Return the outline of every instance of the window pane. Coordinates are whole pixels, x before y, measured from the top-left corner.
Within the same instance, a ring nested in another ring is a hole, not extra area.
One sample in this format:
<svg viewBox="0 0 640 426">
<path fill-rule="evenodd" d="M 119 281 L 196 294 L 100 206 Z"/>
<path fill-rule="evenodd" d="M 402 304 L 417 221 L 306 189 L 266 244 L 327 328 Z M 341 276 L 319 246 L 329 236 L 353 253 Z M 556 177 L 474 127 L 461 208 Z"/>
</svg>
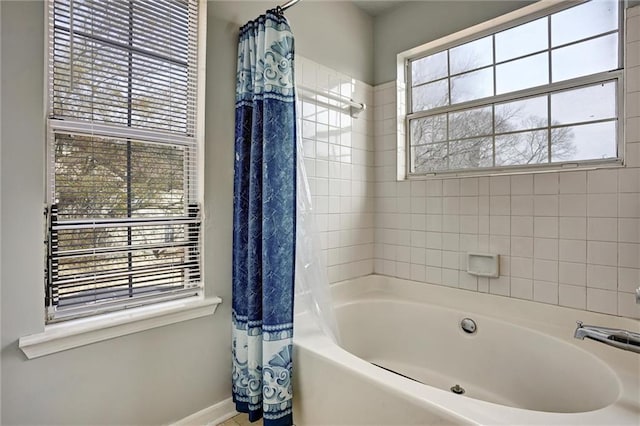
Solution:
<svg viewBox="0 0 640 426">
<path fill-rule="evenodd" d="M 531 164 L 548 163 L 548 133 L 546 129 L 535 131 L 525 132 L 496 136 L 496 166 L 526 165 Z"/>
<path fill-rule="evenodd" d="M 451 100 L 452 104 L 488 97 L 493 95 L 493 75 L 491 67 L 485 69 L 455 76 L 451 78 Z"/>
<path fill-rule="evenodd" d="M 60 134 L 55 134 L 55 200 L 59 206 L 59 219 L 122 218 L 130 217 L 177 216 L 184 215 L 186 210 L 184 187 L 185 181 L 185 147 L 130 141 L 121 139 Z M 131 194 L 127 192 L 127 177 L 131 182 Z M 132 207 L 127 206 L 128 197 L 131 197 Z M 128 155 L 132 159 L 128 167 L 127 159 Z"/>
<path fill-rule="evenodd" d="M 491 35 L 490 36 L 450 49 L 450 74 L 455 74 L 484 67 L 493 63 L 493 49 Z"/>
<path fill-rule="evenodd" d="M 539 128 L 548 126 L 547 95 L 505 103 L 495 105 L 495 129 L 496 133 L 500 133 Z"/>
<path fill-rule="evenodd" d="M 113 124 L 127 124 L 127 103 L 128 65 L 126 60 L 127 52 L 123 49 L 98 44 L 83 37 L 74 37 L 73 41 L 65 32 L 55 32 L 54 41 L 57 50 L 53 53 L 60 58 L 53 62 L 53 112 L 54 116 L 71 117 L 81 120 L 103 122 Z M 71 58 L 73 58 L 73 66 L 71 66 Z"/>
<path fill-rule="evenodd" d="M 443 51 L 411 62 L 412 82 L 413 86 L 446 77 L 448 72 L 447 61 L 447 51 Z"/>
<path fill-rule="evenodd" d="M 616 117 L 616 82 L 605 83 L 577 89 L 554 93 L 551 96 L 551 116 L 553 124 L 568 124 L 612 118 Z"/>
<path fill-rule="evenodd" d="M 489 106 L 466 110 L 449 114 L 449 139 L 459 139 L 492 134 L 492 108 Z"/>
<path fill-rule="evenodd" d="M 448 81 L 449 80 L 446 79 L 423 85 L 412 89 L 412 111 L 414 112 L 426 110 L 447 105 L 449 104 Z"/>
<path fill-rule="evenodd" d="M 611 122 L 597 123 L 552 129 L 551 137 L 552 141 L 551 149 L 553 162 L 615 158 L 617 153 L 616 144 L 616 121 L 609 121 Z"/>
<path fill-rule="evenodd" d="M 474 168 L 489 167 L 493 167 L 493 149 L 491 137 L 480 138 L 449 142 L 449 169 L 453 170 Z"/>
<path fill-rule="evenodd" d="M 518 26 L 496 34 L 495 36 L 496 54 L 496 62 L 499 62 L 522 56 L 546 49 L 548 48 L 548 32 L 547 28 L 548 18 L 545 17 L 526 24 Z"/>
<path fill-rule="evenodd" d="M 618 29 L 618 5 L 616 0 L 598 0 L 588 2 L 557 13 L 551 16 L 552 46 L 553 47 L 613 30 Z"/>
<path fill-rule="evenodd" d="M 618 68 L 618 34 L 609 35 L 562 48 L 552 51 L 552 76 L 553 82 L 560 81 L 605 71 L 613 70 Z"/>
<path fill-rule="evenodd" d="M 547 52 L 499 65 L 496 68 L 496 90 L 497 94 L 501 94 L 534 87 L 541 85 L 548 84 L 548 56 Z"/>
<path fill-rule="evenodd" d="M 188 70 L 164 61 L 147 58 L 143 55 L 132 54 L 132 77 L 131 126 L 136 127 L 150 127 L 179 133 L 190 127 L 188 122 L 189 110 L 187 105 L 188 81 Z"/>
<path fill-rule="evenodd" d="M 415 172 L 429 172 L 447 170 L 447 143 L 439 143 L 435 144 L 421 145 L 412 147 L 412 151 L 413 167 Z"/>
<path fill-rule="evenodd" d="M 411 140 L 412 144 L 424 144 L 436 142 L 441 142 L 445 141 L 447 132 L 446 128 L 447 124 L 446 119 L 446 114 L 439 115 L 412 120 L 410 123 L 411 131 Z"/>
</svg>

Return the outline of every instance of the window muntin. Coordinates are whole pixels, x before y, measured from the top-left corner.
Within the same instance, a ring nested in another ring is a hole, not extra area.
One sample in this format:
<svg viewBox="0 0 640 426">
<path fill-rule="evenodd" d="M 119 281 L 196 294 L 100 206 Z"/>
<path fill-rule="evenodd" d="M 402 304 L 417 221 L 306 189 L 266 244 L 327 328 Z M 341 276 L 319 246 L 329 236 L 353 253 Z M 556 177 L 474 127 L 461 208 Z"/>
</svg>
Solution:
<svg viewBox="0 0 640 426">
<path fill-rule="evenodd" d="M 434 173 L 459 170 L 546 164 L 592 160 L 616 160 L 618 156 L 619 87 L 622 74 L 619 47 L 622 32 L 619 26 L 620 5 L 616 0 L 583 3 L 476 39 L 419 57 L 408 60 L 408 91 L 407 138 L 409 146 L 410 173 Z M 595 97 L 598 101 L 575 105 L 580 114 L 590 118 L 568 123 L 564 117 L 568 112 L 566 105 L 560 110 L 562 96 L 573 96 L 578 103 L 598 86 L 605 98 Z M 433 127 L 434 122 L 448 122 L 447 126 L 464 125 L 462 129 L 452 131 Z M 520 102 L 517 116 L 505 114 L 505 105 Z M 462 112 L 469 120 L 450 120 L 458 112 Z M 448 134 L 447 140 L 434 140 L 433 135 Z M 486 120 L 491 121 L 492 132 L 486 132 Z M 482 129 L 470 129 L 478 123 L 482 123 Z M 429 147 L 424 145 L 434 142 L 442 144 Z M 456 134 L 468 134 L 458 140 Z M 608 108 L 607 114 L 601 114 L 604 107 Z M 588 27 L 584 22 L 594 23 Z"/>
<path fill-rule="evenodd" d="M 200 223 L 198 184 L 198 141 L 196 133 L 198 17 L 198 0 L 167 0 L 150 2 L 139 0 L 96 2 L 89 0 L 53 0 L 49 8 L 49 47 L 48 218 L 46 289 L 47 320 L 51 322 L 200 294 Z"/>
</svg>

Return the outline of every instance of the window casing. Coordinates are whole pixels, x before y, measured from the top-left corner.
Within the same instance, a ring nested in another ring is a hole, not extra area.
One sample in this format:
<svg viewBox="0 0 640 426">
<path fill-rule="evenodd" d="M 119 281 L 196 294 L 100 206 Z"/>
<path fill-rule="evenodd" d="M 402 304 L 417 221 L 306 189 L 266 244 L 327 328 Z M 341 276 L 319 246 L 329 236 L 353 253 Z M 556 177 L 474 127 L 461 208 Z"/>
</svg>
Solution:
<svg viewBox="0 0 640 426">
<path fill-rule="evenodd" d="M 197 116 L 199 19 L 198 0 L 120 0 L 107 2 L 88 0 L 51 0 L 48 13 L 47 251 L 45 274 L 45 304 L 48 323 L 201 294 L 202 289 L 200 277 L 199 138 Z"/>
<path fill-rule="evenodd" d="M 623 82 L 623 3 L 615 1 L 593 1 L 558 5 L 488 28 L 462 38 L 451 36 L 446 44 L 435 42 L 436 47 L 413 52 L 405 61 L 407 89 L 406 115 L 407 175 L 416 175 L 520 169 L 524 167 L 554 167 L 606 162 L 611 163 L 621 162 Z"/>
</svg>

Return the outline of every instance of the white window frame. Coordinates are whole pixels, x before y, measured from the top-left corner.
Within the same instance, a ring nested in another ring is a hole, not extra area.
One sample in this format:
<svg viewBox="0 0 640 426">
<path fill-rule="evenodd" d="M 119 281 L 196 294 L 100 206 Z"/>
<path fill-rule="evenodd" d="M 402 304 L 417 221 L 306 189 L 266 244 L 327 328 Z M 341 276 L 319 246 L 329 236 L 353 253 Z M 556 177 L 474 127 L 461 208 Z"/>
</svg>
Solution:
<svg viewBox="0 0 640 426">
<path fill-rule="evenodd" d="M 624 85 L 625 21 L 626 1 L 619 2 L 618 25 L 619 25 L 618 70 L 599 73 L 532 88 L 431 109 L 426 111 L 412 113 L 410 61 L 431 55 L 532 21 L 580 4 L 589 0 L 542 0 L 533 4 L 406 51 L 397 54 L 397 79 L 396 83 L 398 107 L 398 130 L 397 141 L 398 155 L 397 180 L 437 177 L 479 176 L 513 174 L 613 167 L 624 166 Z M 445 170 L 434 172 L 411 172 L 411 145 L 410 120 L 431 115 L 459 111 L 481 106 L 491 106 L 503 101 L 514 101 L 525 98 L 579 87 L 590 84 L 613 80 L 617 82 L 616 98 L 617 116 L 617 157 L 609 159 L 596 159 L 525 165 L 503 166 L 467 169 Z"/>
<path fill-rule="evenodd" d="M 46 324 L 46 311 L 43 315 L 43 331 L 19 338 L 19 346 L 29 360 L 35 358 L 86 345 L 146 330 L 213 315 L 223 299 L 211 295 L 204 297 L 205 282 L 204 268 L 201 268 L 202 289 L 198 296 L 170 301 L 162 301 L 144 306 L 104 313 L 82 318 L 73 319 L 58 323 Z M 196 102 L 197 108 L 196 137 L 198 150 L 197 167 L 198 176 L 204 177 L 205 93 L 207 0 L 199 0 L 198 45 L 197 81 Z M 45 38 L 44 82 L 45 86 L 44 111 L 48 111 L 50 103 L 49 78 L 49 8 L 45 6 L 44 32 Z M 197 185 L 198 202 L 202 203 L 204 195 L 204 179 L 200 178 Z M 200 254 L 202 260 L 205 255 L 204 244 L 200 243 Z M 45 122 L 48 128 L 48 118 L 44 116 Z M 204 229 L 204 216 L 201 225 Z"/>
</svg>

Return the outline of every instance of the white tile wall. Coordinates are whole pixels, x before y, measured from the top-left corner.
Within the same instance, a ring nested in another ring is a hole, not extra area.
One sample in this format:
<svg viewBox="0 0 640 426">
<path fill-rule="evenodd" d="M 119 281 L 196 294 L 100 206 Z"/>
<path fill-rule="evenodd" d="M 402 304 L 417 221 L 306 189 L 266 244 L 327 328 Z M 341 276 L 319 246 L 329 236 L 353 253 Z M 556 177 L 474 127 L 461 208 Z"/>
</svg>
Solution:
<svg viewBox="0 0 640 426">
<path fill-rule="evenodd" d="M 373 129 L 373 107 L 352 119 L 348 107 L 318 96 L 304 94 L 300 90 L 298 108 L 304 152 L 304 162 L 309 182 L 316 219 L 320 232 L 324 259 L 328 269 L 329 282 L 335 282 L 373 273 L 374 244 L 373 195 L 374 160 Z M 372 87 L 300 56 L 296 56 L 296 83 L 306 87 L 352 98 L 371 106 L 373 102 L 373 92 Z M 411 198 L 407 195 L 405 202 L 410 203 Z M 395 209 L 397 205 L 394 199 L 394 205 L 388 207 Z"/>
<path fill-rule="evenodd" d="M 420 281 L 628 317 L 640 318 L 640 306 L 634 303 L 634 289 L 640 285 L 640 86 L 640 6 L 628 10 L 626 69 L 625 168 L 490 177 L 442 178 L 414 181 L 397 181 L 398 140 L 396 133 L 402 126 L 395 117 L 397 103 L 395 82 L 374 87 L 375 169 L 375 272 Z M 498 279 L 477 278 L 466 273 L 466 252 L 474 250 L 497 252 L 501 255 L 501 275 Z"/>
</svg>

